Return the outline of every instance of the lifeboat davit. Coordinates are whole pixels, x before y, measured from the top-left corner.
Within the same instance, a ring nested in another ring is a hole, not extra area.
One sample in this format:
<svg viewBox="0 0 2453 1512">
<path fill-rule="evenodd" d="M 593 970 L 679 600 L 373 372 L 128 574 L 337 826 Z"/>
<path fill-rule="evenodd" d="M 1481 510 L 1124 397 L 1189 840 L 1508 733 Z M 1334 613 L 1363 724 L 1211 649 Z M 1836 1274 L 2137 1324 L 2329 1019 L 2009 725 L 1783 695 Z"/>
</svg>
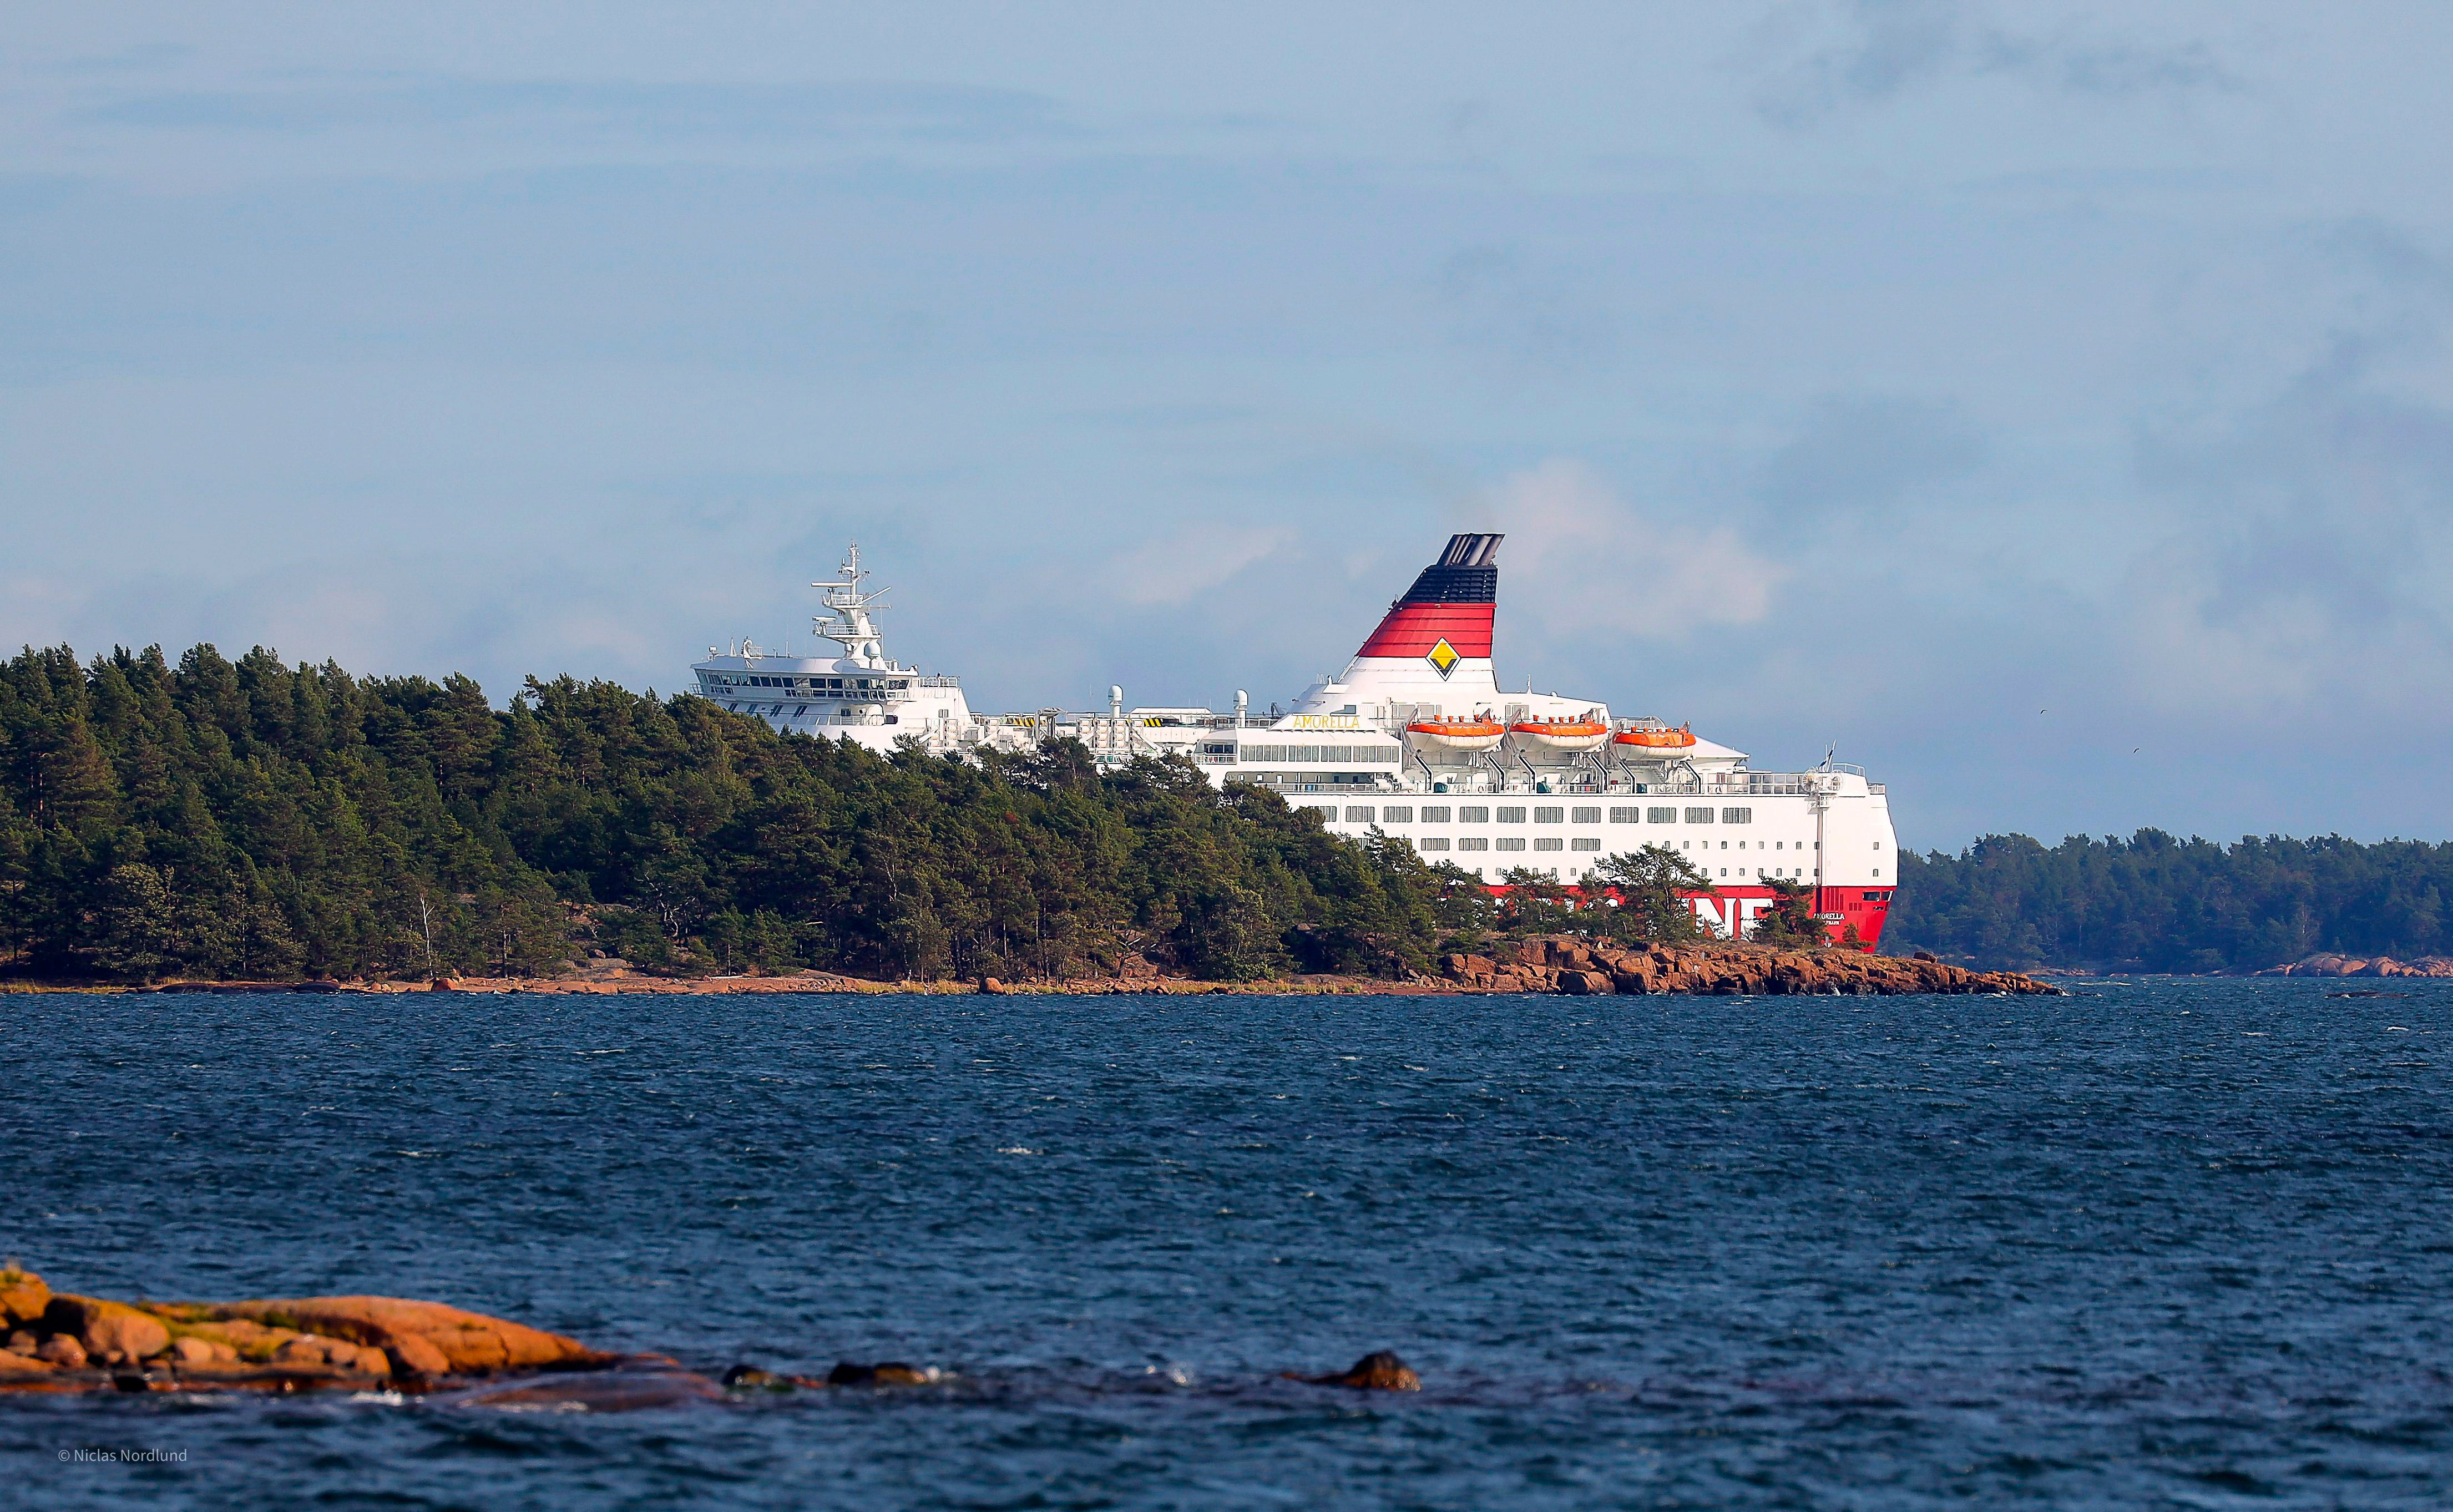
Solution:
<svg viewBox="0 0 2453 1512">
<path fill-rule="evenodd" d="M 1644 721 L 1619 731 L 1611 740 L 1623 755 L 1638 758 L 1651 756 L 1673 757 L 1690 750 L 1696 744 L 1696 739 L 1686 726 L 1669 727 L 1655 722 Z"/>
<path fill-rule="evenodd" d="M 1410 741 L 1441 750 L 1464 752 L 1479 752 L 1496 747 L 1506 734 L 1507 726 L 1493 719 L 1466 717 L 1441 717 L 1409 722 L 1405 727 Z"/>
<path fill-rule="evenodd" d="M 1609 736 L 1609 726 L 1599 720 L 1585 718 L 1533 719 L 1519 720 L 1508 725 L 1508 732 L 1521 746 L 1538 752 L 1574 753 L 1592 750 L 1600 746 Z"/>
</svg>

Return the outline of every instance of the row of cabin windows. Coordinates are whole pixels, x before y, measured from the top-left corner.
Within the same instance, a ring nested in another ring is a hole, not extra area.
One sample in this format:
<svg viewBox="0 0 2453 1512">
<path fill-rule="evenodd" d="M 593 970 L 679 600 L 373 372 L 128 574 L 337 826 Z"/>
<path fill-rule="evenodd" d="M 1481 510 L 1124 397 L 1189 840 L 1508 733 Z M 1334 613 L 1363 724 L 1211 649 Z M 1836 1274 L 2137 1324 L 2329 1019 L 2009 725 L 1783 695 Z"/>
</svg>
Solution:
<svg viewBox="0 0 2453 1512">
<path fill-rule="evenodd" d="M 1434 824 L 1453 822 L 1522 824 L 1527 822 L 1527 807 L 1519 806 L 1427 805 L 1420 806 L 1421 823 Z M 1343 810 L 1346 823 L 1408 824 L 1416 821 L 1416 805 L 1348 805 Z M 1681 821 L 1682 809 L 1675 806 L 1611 806 L 1607 811 L 1609 824 L 1675 824 Z M 1530 810 L 1532 824 L 1602 824 L 1604 811 L 1601 806 L 1575 806 L 1571 818 L 1566 806 L 1535 806 Z M 1752 823 L 1751 806 L 1712 807 L 1699 806 L 1683 808 L 1683 822 L 1691 825 L 1712 824 L 1740 825 Z M 1317 806 L 1328 820 L 1339 817 L 1336 806 Z"/>
<path fill-rule="evenodd" d="M 1471 851 L 1524 851 L 1527 843 L 1521 837 L 1458 837 L 1452 841 L 1446 837 L 1422 837 L 1409 841 L 1419 851 L 1426 852 Z M 1802 866 L 1752 867 L 1753 876 L 1759 880 L 1768 877 L 1803 878 L 1806 869 Z M 1572 842 L 1572 849 L 1581 852 L 1596 852 L 1602 848 L 1598 838 L 1577 837 Z M 1531 847 L 1537 851 L 1557 851 L 1564 847 L 1561 840 L 1536 839 Z M 1730 867 L 1718 867 L 1718 877 L 1725 878 L 1730 875 Z M 1748 868 L 1740 865 L 1738 872 L 1741 879 L 1746 875 Z"/>
<path fill-rule="evenodd" d="M 746 705 L 728 702 L 723 706 L 727 710 L 765 718 L 788 718 L 801 721 L 812 720 L 833 724 L 864 724 L 858 716 L 829 714 L 822 710 L 813 713 L 807 707 L 791 707 L 780 703 L 768 706 L 756 704 Z M 884 725 L 892 726 L 899 724 L 899 715 L 887 714 L 882 717 Z"/>
<path fill-rule="evenodd" d="M 754 687 L 820 692 L 848 690 L 908 689 L 909 680 L 829 677 L 796 677 L 716 675 L 711 680 L 719 686 Z"/>
</svg>

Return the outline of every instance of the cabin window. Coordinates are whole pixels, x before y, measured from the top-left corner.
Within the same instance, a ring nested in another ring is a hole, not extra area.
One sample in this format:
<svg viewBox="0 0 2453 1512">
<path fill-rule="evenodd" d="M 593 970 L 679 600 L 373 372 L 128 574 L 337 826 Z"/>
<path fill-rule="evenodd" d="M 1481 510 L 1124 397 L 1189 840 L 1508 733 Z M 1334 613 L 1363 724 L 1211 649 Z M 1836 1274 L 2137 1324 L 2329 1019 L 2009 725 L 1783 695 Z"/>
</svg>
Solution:
<svg viewBox="0 0 2453 1512">
<path fill-rule="evenodd" d="M 1720 814 L 1720 821 L 1725 824 L 1740 825 L 1751 823 L 1751 806 L 1722 807 Z"/>
<path fill-rule="evenodd" d="M 1413 809 L 1411 806 L 1385 806 L 1381 810 L 1382 822 L 1393 824 L 1411 823 L 1413 816 Z"/>
<path fill-rule="evenodd" d="M 1541 851 L 1559 851 L 1565 849 L 1565 840 L 1560 837 L 1537 837 L 1534 844 L 1534 849 Z"/>
<path fill-rule="evenodd" d="M 1608 812 L 1608 821 L 1613 824 L 1633 824 L 1641 822 L 1641 809 L 1633 806 L 1612 806 Z M 1585 810 L 1579 810 L 1578 823 L 1589 822 L 1583 818 Z"/>
<path fill-rule="evenodd" d="M 1497 821 L 1501 823 L 1521 824 L 1526 822 L 1526 811 L 1525 807 L 1513 806 L 1501 806 L 1497 811 Z"/>
<path fill-rule="evenodd" d="M 1596 806 L 1577 806 L 1572 814 L 1573 822 L 1579 824 L 1592 824 L 1601 822 L 1602 810 Z"/>
<path fill-rule="evenodd" d="M 1521 836 L 1500 837 L 1496 843 L 1496 848 L 1503 851 L 1521 851 L 1526 849 L 1526 840 Z"/>
<path fill-rule="evenodd" d="M 1474 851 L 1488 850 L 1490 841 L 1482 837 L 1460 837 L 1456 843 L 1456 849 L 1463 851 Z"/>
<path fill-rule="evenodd" d="M 1578 851 L 1599 851 L 1602 847 L 1602 841 L 1597 837 L 1576 837 L 1573 842 L 1571 848 Z"/>
<path fill-rule="evenodd" d="M 1450 808 L 1446 806 L 1425 806 L 1422 809 L 1422 822 L 1444 824 L 1450 821 Z"/>
<path fill-rule="evenodd" d="M 1646 822 L 1652 824 L 1673 824 L 1677 822 L 1678 811 L 1675 807 L 1662 806 L 1655 806 L 1646 808 Z"/>
<path fill-rule="evenodd" d="M 1345 818 L 1347 823 L 1358 823 L 1368 824 L 1374 822 L 1375 814 L 1373 806 L 1350 806 L 1345 807 Z"/>
<path fill-rule="evenodd" d="M 1707 825 L 1714 822 L 1715 812 L 1713 808 L 1706 806 L 1690 806 L 1684 809 L 1684 821 L 1691 825 Z"/>
<path fill-rule="evenodd" d="M 1423 837 L 1416 842 L 1419 848 L 1426 851 L 1445 851 L 1449 849 L 1449 840 L 1445 837 Z"/>
<path fill-rule="evenodd" d="M 1489 808 L 1484 806 L 1460 806 L 1458 809 L 1458 818 L 1460 823 L 1487 823 L 1489 819 Z"/>
<path fill-rule="evenodd" d="M 1559 824 L 1565 822 L 1565 811 L 1563 806 L 1539 806 L 1534 809 L 1534 824 Z"/>
</svg>

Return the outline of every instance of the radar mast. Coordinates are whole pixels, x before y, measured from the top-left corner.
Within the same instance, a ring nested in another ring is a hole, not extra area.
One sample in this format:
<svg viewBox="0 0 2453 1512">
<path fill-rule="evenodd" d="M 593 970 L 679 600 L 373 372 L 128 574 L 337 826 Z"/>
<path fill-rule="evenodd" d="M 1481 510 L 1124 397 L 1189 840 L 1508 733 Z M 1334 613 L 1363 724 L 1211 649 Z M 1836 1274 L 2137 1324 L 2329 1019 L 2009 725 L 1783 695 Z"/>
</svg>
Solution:
<svg viewBox="0 0 2453 1512">
<path fill-rule="evenodd" d="M 842 644 L 848 659 L 863 667 L 891 669 L 891 664 L 883 655 L 881 636 L 870 612 L 890 589 L 867 590 L 863 585 L 869 574 L 862 567 L 857 544 L 852 543 L 835 579 L 811 584 L 823 590 L 823 601 L 831 613 L 812 618 L 813 634 Z"/>
</svg>

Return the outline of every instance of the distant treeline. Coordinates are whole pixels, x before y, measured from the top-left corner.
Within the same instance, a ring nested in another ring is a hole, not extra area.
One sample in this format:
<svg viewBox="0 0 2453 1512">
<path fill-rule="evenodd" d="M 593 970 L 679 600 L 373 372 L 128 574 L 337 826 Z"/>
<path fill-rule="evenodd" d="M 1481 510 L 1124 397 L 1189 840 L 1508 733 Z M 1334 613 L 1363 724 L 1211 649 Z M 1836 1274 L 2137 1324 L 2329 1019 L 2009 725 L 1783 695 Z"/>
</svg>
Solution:
<svg viewBox="0 0 2453 1512">
<path fill-rule="evenodd" d="M 2016 968 L 2047 966 L 2192 973 L 2254 970 L 2327 950 L 2358 955 L 2453 955 L 2453 845 L 2395 841 L 2365 845 L 2341 839 L 2247 838 L 2228 846 L 2144 828 L 2127 840 L 2072 837 L 2050 848 L 2024 835 L 1987 836 L 1958 855 L 1905 853 L 1884 948 L 1897 954 L 1922 947 L 1948 959 Z"/>
<path fill-rule="evenodd" d="M 1067 975 L 1114 970 L 1135 954 L 1163 968 L 1233 980 L 1295 968 L 1395 970 L 1425 965 L 1444 937 L 1489 922 L 1488 898 L 1399 845 L 1345 843 L 1268 792 L 1214 789 L 1187 766 L 1148 763 L 1102 772 L 1076 743 L 979 764 L 788 736 L 691 696 L 657 701 L 606 683 L 534 682 L 501 710 L 469 679 L 355 678 L 332 666 L 289 667 L 263 649 L 232 662 L 203 646 L 170 665 L 158 648 L 81 663 L 68 648 L 28 650 L 0 666 L 0 976 L 119 979 L 537 973 L 563 968 L 590 949 L 675 969 L 813 966 L 876 976 Z"/>
</svg>

